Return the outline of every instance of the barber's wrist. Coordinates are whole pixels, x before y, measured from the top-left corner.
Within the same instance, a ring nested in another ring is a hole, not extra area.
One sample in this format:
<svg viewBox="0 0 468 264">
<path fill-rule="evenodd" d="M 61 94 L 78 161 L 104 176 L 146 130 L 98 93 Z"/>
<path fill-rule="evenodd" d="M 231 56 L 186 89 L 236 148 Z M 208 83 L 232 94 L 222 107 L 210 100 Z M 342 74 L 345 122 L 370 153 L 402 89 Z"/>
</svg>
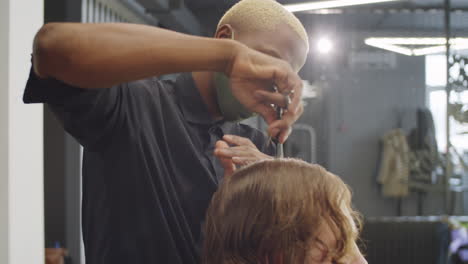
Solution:
<svg viewBox="0 0 468 264">
<path fill-rule="evenodd" d="M 234 40 L 228 39 L 217 39 L 216 41 L 218 42 L 219 52 L 218 52 L 220 60 L 218 64 L 216 69 L 214 69 L 215 71 L 224 73 L 229 76 L 232 71 L 233 64 L 237 54 L 244 48 L 244 45 Z"/>
</svg>

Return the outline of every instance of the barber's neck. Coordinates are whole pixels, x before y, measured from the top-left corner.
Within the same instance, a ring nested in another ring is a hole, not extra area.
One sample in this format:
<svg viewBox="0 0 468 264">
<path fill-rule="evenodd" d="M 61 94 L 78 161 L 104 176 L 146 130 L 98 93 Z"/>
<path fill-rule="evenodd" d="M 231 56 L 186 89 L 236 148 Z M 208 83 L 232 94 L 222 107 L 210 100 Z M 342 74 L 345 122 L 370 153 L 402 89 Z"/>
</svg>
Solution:
<svg viewBox="0 0 468 264">
<path fill-rule="evenodd" d="M 207 108 L 210 114 L 215 121 L 220 120 L 223 118 L 218 105 L 216 91 L 213 80 L 213 72 L 193 72 L 192 75 L 197 88 L 198 89 L 203 101 Z"/>
</svg>

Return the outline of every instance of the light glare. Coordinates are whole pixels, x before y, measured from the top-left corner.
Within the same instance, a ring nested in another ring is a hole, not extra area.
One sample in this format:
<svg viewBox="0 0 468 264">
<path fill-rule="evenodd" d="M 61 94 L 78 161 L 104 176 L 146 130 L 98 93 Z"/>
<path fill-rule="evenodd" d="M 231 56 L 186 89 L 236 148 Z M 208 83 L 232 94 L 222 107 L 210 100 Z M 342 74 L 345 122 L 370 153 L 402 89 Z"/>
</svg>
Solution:
<svg viewBox="0 0 468 264">
<path fill-rule="evenodd" d="M 419 56 L 442 53 L 446 51 L 445 42 L 446 44 L 446 39 L 442 38 L 369 38 L 364 41 L 367 45 L 379 48 L 409 56 Z M 468 38 L 455 38 L 450 41 L 452 50 L 464 50 L 468 49 Z M 401 46 L 402 45 L 411 45 L 415 46 L 424 45 L 431 45 L 430 47 L 418 48 L 412 48 Z"/>
<path fill-rule="evenodd" d="M 318 41 L 317 46 L 317 48 L 319 52 L 319 53 L 323 54 L 327 54 L 331 52 L 333 48 L 333 45 L 331 41 L 327 38 L 322 38 Z"/>
<path fill-rule="evenodd" d="M 315 10 L 333 8 L 360 5 L 379 3 L 388 2 L 403 1 L 401 0 L 333 0 L 331 1 L 309 2 L 305 3 L 295 4 L 283 5 L 287 10 L 291 12 L 298 12 L 311 10 Z"/>
</svg>

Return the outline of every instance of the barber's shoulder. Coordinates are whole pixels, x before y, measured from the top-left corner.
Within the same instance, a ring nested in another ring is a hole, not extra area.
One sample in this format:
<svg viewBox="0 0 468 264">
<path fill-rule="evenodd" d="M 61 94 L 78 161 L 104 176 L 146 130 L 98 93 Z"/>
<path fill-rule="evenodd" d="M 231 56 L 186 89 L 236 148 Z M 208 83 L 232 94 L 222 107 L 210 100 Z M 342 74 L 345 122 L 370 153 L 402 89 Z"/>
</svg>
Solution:
<svg viewBox="0 0 468 264">
<path fill-rule="evenodd" d="M 170 89 L 173 85 L 170 81 L 162 80 L 157 77 L 152 77 L 144 79 L 129 82 L 125 84 L 128 88 L 133 89 L 140 91 L 158 91 L 162 89 Z"/>
<path fill-rule="evenodd" d="M 171 80 L 162 80 L 157 77 L 148 78 L 139 80 L 126 83 L 122 92 L 137 104 L 141 104 L 141 106 L 150 104 L 151 105 L 160 104 L 158 105 L 172 104 L 176 99 L 175 86 L 175 82 Z"/>
</svg>

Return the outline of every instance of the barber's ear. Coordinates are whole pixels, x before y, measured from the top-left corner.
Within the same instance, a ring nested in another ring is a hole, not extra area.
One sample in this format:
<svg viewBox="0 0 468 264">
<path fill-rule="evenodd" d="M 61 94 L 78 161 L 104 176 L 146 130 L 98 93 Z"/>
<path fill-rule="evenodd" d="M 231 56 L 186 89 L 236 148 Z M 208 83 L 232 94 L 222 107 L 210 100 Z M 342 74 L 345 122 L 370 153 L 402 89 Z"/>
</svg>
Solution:
<svg viewBox="0 0 468 264">
<path fill-rule="evenodd" d="M 231 25 L 227 24 L 224 24 L 219 28 L 215 34 L 215 38 L 220 38 L 233 39 L 234 31 Z"/>
</svg>

